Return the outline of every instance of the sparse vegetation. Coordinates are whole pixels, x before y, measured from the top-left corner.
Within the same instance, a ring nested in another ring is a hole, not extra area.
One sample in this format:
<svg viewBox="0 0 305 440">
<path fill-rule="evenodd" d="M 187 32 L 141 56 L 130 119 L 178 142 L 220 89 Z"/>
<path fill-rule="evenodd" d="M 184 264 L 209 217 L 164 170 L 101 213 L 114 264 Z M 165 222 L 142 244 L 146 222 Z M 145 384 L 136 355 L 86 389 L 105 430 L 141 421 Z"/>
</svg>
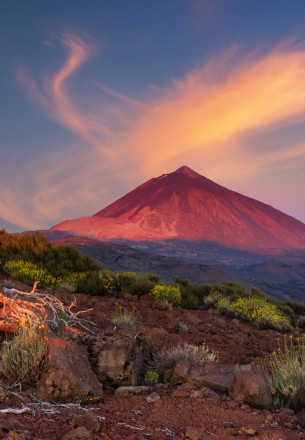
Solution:
<svg viewBox="0 0 305 440">
<path fill-rule="evenodd" d="M 128 328 L 134 328 L 136 327 L 137 319 L 137 314 L 135 310 L 130 311 L 126 309 L 121 306 L 117 306 L 117 307 L 112 317 L 111 322 L 115 327 L 119 329 Z"/>
<path fill-rule="evenodd" d="M 37 382 L 44 368 L 47 349 L 47 341 L 40 335 L 39 328 L 40 326 L 31 325 L 33 323 L 25 318 L 20 321 L 18 331 L 15 337 L 10 341 L 6 341 L 3 346 L 0 353 L 0 369 L 1 373 L 11 384 L 18 385 L 22 388 L 29 386 L 34 386 Z"/>
<path fill-rule="evenodd" d="M 185 344 L 182 346 L 180 345 L 176 346 L 166 347 L 155 353 L 153 357 L 153 361 L 151 363 L 153 369 L 157 371 L 162 376 L 167 369 L 173 368 L 176 362 L 182 359 L 186 359 L 190 361 L 192 365 L 197 366 L 201 366 L 208 362 L 217 361 L 219 356 L 217 351 L 208 347 L 204 344 L 198 346 L 196 345 Z"/>
<path fill-rule="evenodd" d="M 288 342 L 285 334 L 283 347 L 280 347 L 269 356 L 261 360 L 260 364 L 256 367 L 259 373 L 264 376 L 270 388 L 274 406 L 277 408 L 284 407 L 288 407 L 296 411 L 303 409 L 305 404 L 305 337 L 294 339 L 291 335 Z"/>
</svg>

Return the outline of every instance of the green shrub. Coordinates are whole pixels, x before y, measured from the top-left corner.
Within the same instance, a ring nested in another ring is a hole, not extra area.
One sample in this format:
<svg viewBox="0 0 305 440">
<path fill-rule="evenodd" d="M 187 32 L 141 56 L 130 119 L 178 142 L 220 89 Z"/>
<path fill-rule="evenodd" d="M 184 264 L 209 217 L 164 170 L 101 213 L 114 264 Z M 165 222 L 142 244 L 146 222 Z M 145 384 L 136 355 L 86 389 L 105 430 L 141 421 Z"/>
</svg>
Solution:
<svg viewBox="0 0 305 440">
<path fill-rule="evenodd" d="M 2 263 L 11 258 L 15 255 L 18 255 L 20 259 L 33 260 L 37 254 L 48 251 L 52 248 L 52 244 L 48 242 L 47 238 L 38 231 L 36 231 L 34 235 L 27 232 L 22 234 L 11 234 L 7 233 L 4 229 L 0 229 L 0 256 Z"/>
<path fill-rule="evenodd" d="M 190 293 L 186 294 L 183 290 L 181 298 L 181 307 L 185 308 L 186 309 L 198 309 L 198 308 L 200 304 L 200 299 L 192 293 Z"/>
<path fill-rule="evenodd" d="M 212 307 L 216 305 L 219 301 L 223 299 L 223 298 L 222 294 L 214 290 L 211 290 L 209 295 L 204 298 L 204 304 L 208 307 Z"/>
<path fill-rule="evenodd" d="M 181 301 L 181 292 L 179 287 L 172 286 L 168 285 L 156 285 L 149 293 L 155 301 L 157 300 L 162 301 L 166 301 L 174 305 L 179 305 Z"/>
<path fill-rule="evenodd" d="M 164 347 L 158 352 L 153 355 L 153 359 L 151 363 L 152 367 L 160 374 L 163 375 L 166 370 L 173 368 L 176 362 L 182 359 L 186 359 L 190 361 L 192 365 L 197 366 L 202 366 L 207 363 L 218 360 L 218 352 L 212 349 L 211 351 L 204 343 L 202 345 L 198 346 L 187 344 L 176 346 Z"/>
<path fill-rule="evenodd" d="M 0 353 L 0 371 L 7 380 L 12 383 L 18 385 L 22 388 L 25 386 L 33 386 L 37 383 L 45 365 L 45 362 L 47 350 L 47 343 L 45 339 L 41 337 L 37 328 L 24 324 L 19 327 L 18 333 L 10 342 L 5 342 Z"/>
<path fill-rule="evenodd" d="M 84 293 L 95 296 L 102 296 L 106 294 L 104 284 L 99 275 L 97 272 L 88 272 L 84 277 L 79 280 L 77 290 Z"/>
<path fill-rule="evenodd" d="M 134 328 L 136 327 L 137 319 L 137 314 L 135 310 L 130 311 L 126 309 L 121 306 L 118 306 L 112 317 L 111 322 L 115 327 L 119 329 L 128 328 Z"/>
<path fill-rule="evenodd" d="M 184 287 L 188 286 L 189 284 L 189 280 L 187 279 L 182 278 L 178 276 L 176 276 L 175 278 L 174 276 L 173 282 L 176 284 L 178 284 Z"/>
<path fill-rule="evenodd" d="M 147 280 L 148 281 L 137 281 L 129 287 L 128 292 L 129 293 L 133 295 L 141 296 L 147 294 L 149 294 L 152 289 L 154 286 L 155 285 L 151 282 Z"/>
<path fill-rule="evenodd" d="M 66 246 L 54 246 L 50 249 L 36 256 L 36 260 L 35 262 L 40 264 L 44 267 L 55 277 L 61 277 L 70 275 L 72 273 L 89 272 L 94 271 L 98 271 L 99 268 L 97 264 L 90 258 L 81 254 L 79 250 L 70 245 Z"/>
<path fill-rule="evenodd" d="M 112 295 L 118 293 L 119 289 L 119 282 L 117 277 L 116 274 L 108 270 L 100 270 L 98 273 L 100 280 L 102 281 L 103 287 L 105 294 Z"/>
<path fill-rule="evenodd" d="M 289 344 L 286 337 L 284 339 L 284 344 L 283 348 L 279 347 L 277 351 L 274 352 L 269 356 L 261 360 L 260 364 L 256 367 L 259 373 L 264 376 L 270 388 L 274 406 L 277 408 L 288 407 L 292 409 L 296 412 L 302 410 L 305 405 L 305 337 L 299 338 L 294 342 L 291 335 Z"/>
<path fill-rule="evenodd" d="M 149 370 L 149 371 L 146 372 L 144 378 L 148 386 L 153 386 L 157 384 L 159 380 L 159 376 L 158 373 Z"/>
</svg>

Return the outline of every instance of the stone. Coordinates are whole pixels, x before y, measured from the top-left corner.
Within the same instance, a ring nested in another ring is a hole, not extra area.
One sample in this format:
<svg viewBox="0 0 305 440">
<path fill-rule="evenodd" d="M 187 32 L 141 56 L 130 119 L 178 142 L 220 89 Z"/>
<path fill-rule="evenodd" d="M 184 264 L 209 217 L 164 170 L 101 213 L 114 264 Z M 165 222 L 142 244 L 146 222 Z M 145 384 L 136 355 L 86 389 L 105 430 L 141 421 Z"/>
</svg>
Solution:
<svg viewBox="0 0 305 440">
<path fill-rule="evenodd" d="M 188 380 L 197 385 L 196 386 L 201 388 L 203 387 L 207 387 L 215 391 L 219 391 L 224 393 L 228 393 L 231 386 L 233 382 L 234 376 L 232 373 L 223 374 L 219 373 L 210 373 L 208 374 L 203 374 L 201 375 L 193 374 L 189 376 Z"/>
<path fill-rule="evenodd" d="M 179 389 L 175 390 L 171 393 L 171 397 L 176 399 L 179 398 L 188 398 L 190 397 L 190 393 L 188 391 L 184 390 L 177 390 Z"/>
<path fill-rule="evenodd" d="M 250 427 L 244 426 L 240 428 L 237 433 L 241 436 L 252 436 L 256 435 L 256 430 Z"/>
<path fill-rule="evenodd" d="M 55 338 L 49 338 L 48 343 L 48 352 L 47 365 L 36 388 L 36 394 L 38 398 L 54 403 L 63 403 L 67 402 L 84 403 L 95 402 L 101 400 L 103 393 L 103 386 L 97 379 L 90 365 L 86 348 L 79 345 L 74 342 Z"/>
<path fill-rule="evenodd" d="M 72 423 L 73 428 L 84 427 L 90 431 L 95 432 L 99 431 L 100 427 L 100 423 L 96 414 L 92 411 L 89 411 L 83 415 L 73 418 Z"/>
<path fill-rule="evenodd" d="M 139 347 L 134 339 L 128 339 L 130 340 L 122 341 L 118 340 L 113 342 L 106 342 L 100 349 L 97 356 L 97 376 L 100 381 L 115 386 L 126 385 L 124 386 L 136 385 L 138 381 L 138 377 L 143 363 L 143 356 Z"/>
<path fill-rule="evenodd" d="M 250 405 L 251 406 L 261 408 L 270 408 L 272 405 L 272 401 L 270 391 L 266 382 L 264 378 L 254 373 L 250 372 L 240 372 L 235 375 L 234 379 L 229 391 L 230 397 L 238 401 L 241 401 Z"/>
<path fill-rule="evenodd" d="M 205 427 L 199 427 L 201 428 L 195 427 L 187 427 L 185 433 L 185 438 L 191 440 L 199 440 L 203 439 L 206 433 L 206 431 Z"/>
<path fill-rule="evenodd" d="M 147 386 L 121 386 L 115 390 L 114 395 L 117 397 L 124 397 L 136 395 L 141 395 L 149 393 L 151 391 L 151 387 Z"/>
<path fill-rule="evenodd" d="M 93 440 L 91 433 L 84 427 L 83 426 L 76 429 L 74 429 L 70 431 L 62 437 L 62 440 Z"/>
<path fill-rule="evenodd" d="M 160 395 L 156 394 L 158 393 L 155 393 L 151 394 L 152 395 L 146 397 L 146 401 L 149 403 L 152 403 L 157 401 L 160 400 Z"/>
<path fill-rule="evenodd" d="M 187 380 L 188 374 L 191 368 L 191 364 L 189 360 L 185 359 L 180 359 L 182 360 L 177 361 L 173 369 L 173 371 L 170 380 L 170 385 L 173 386 L 187 382 Z"/>
</svg>

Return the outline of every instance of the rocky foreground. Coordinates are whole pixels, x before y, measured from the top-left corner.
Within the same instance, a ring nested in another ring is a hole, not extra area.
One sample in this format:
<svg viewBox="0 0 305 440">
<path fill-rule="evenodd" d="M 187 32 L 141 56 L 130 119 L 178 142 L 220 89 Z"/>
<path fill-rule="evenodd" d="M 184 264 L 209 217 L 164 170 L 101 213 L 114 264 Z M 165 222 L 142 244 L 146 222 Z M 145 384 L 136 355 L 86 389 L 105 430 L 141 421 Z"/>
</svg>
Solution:
<svg viewBox="0 0 305 440">
<path fill-rule="evenodd" d="M 49 342 L 48 364 L 36 388 L 22 391 L 3 382 L 0 388 L 0 438 L 13 440 L 26 439 L 106 439 L 110 440 L 129 439 L 221 439 L 290 440 L 305 439 L 305 410 L 296 414 L 290 409 L 271 410 L 270 395 L 263 381 L 258 378 L 250 364 L 258 358 L 275 350 L 282 335 L 272 330 L 258 330 L 249 324 L 222 316 L 215 310 L 188 310 L 178 307 L 171 310 L 160 310 L 148 295 L 139 297 L 126 294 L 122 298 L 104 297 L 93 297 L 77 294 L 77 310 L 92 309 L 83 316 L 94 324 L 87 324 L 88 330 L 71 327 L 52 328 L 52 324 L 44 327 L 44 333 Z M 152 355 L 167 346 L 177 346 L 185 344 L 202 344 L 219 351 L 219 362 L 211 362 L 203 367 L 193 367 L 188 361 L 182 360 L 165 373 L 167 383 L 148 387 L 144 380 L 143 372 Z M 135 310 L 138 316 L 137 328 L 117 330 L 110 322 L 117 304 L 129 310 Z M 68 306 L 73 298 L 70 293 L 55 292 L 56 296 Z M 16 289 L 31 291 L 29 287 L 14 281 Z M 2 340 L 9 336 L 8 329 L 1 333 Z M 0 290 L 4 281 L 3 276 L 0 280 Z M 0 312 L 0 329 L 3 317 Z"/>
</svg>

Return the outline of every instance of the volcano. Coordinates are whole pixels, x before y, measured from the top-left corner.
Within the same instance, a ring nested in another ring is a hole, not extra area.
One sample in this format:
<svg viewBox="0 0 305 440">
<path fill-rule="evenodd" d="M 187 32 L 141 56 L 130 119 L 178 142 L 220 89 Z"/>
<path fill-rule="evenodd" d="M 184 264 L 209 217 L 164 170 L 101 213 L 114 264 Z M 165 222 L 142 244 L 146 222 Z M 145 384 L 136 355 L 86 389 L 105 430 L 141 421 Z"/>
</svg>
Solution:
<svg viewBox="0 0 305 440">
<path fill-rule="evenodd" d="M 91 217 L 83 217 L 73 220 L 68 220 L 53 226 L 51 230 L 65 231 L 75 235 L 84 236 L 102 240 L 115 240 L 120 239 L 140 241 L 176 239 L 194 242 L 203 241 L 213 242 L 232 248 L 253 251 L 259 253 L 276 254 L 293 249 L 305 250 L 305 225 L 294 218 L 268 205 L 228 189 L 204 177 L 184 165 L 175 171 L 149 180 Z"/>
</svg>

